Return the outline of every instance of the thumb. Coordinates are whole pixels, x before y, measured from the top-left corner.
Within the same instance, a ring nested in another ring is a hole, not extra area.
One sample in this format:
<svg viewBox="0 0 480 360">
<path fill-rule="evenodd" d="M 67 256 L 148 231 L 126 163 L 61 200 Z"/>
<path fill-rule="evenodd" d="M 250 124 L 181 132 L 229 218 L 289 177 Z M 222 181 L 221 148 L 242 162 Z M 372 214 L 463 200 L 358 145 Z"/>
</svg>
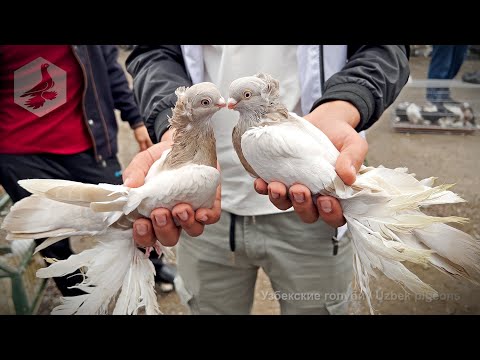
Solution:
<svg viewBox="0 0 480 360">
<path fill-rule="evenodd" d="M 357 173 L 364 161 L 368 150 L 368 144 L 353 128 L 351 133 L 345 137 L 344 142 L 341 148 L 339 156 L 336 163 L 336 172 L 345 184 L 351 185 L 355 182 Z"/>
<path fill-rule="evenodd" d="M 135 156 L 131 162 L 127 167 L 123 173 L 124 185 L 128 187 L 138 187 L 144 185 L 145 177 L 153 163 L 160 158 L 164 150 L 166 150 L 169 146 L 162 142 L 151 147 L 146 150 L 139 153 Z"/>
</svg>

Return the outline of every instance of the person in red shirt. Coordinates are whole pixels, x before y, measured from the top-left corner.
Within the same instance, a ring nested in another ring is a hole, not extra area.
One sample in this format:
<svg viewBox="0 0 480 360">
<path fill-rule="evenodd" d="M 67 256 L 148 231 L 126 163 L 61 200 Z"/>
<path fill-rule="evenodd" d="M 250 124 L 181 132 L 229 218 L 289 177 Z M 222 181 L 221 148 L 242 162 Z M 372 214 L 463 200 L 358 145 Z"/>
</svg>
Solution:
<svg viewBox="0 0 480 360">
<path fill-rule="evenodd" d="M 121 168 L 117 158 L 117 125 L 114 109 L 120 110 L 122 120 L 129 122 L 141 150 L 145 150 L 152 144 L 123 71 L 117 60 L 118 50 L 114 45 L 90 45 L 82 46 L 60 45 L 1 45 L 0 50 L 0 183 L 15 203 L 30 194 L 17 184 L 18 180 L 29 178 L 50 178 L 70 180 L 96 184 L 102 182 L 114 184 L 122 184 Z M 72 252 L 67 239 L 41 251 L 43 256 L 65 260 Z M 54 279 L 63 296 L 72 296 L 78 294 L 79 290 L 69 288 L 79 282 L 79 277 L 66 276 Z"/>
</svg>

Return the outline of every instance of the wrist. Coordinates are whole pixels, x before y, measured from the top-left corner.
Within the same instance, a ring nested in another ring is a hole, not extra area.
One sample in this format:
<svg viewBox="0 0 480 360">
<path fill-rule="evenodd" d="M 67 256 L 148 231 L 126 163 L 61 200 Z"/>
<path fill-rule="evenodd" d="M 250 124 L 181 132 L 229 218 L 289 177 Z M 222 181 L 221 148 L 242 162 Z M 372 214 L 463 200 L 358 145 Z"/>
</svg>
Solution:
<svg viewBox="0 0 480 360">
<path fill-rule="evenodd" d="M 339 121 L 344 122 L 354 128 L 360 123 L 361 117 L 360 113 L 356 107 L 348 101 L 338 100 L 333 101 L 325 102 L 314 109 L 312 112 L 305 116 L 305 118 L 317 126 L 324 123 L 325 121 L 332 122 L 337 122 Z"/>
<path fill-rule="evenodd" d="M 133 129 L 134 132 L 136 133 L 140 132 L 147 129 L 146 128 L 143 124 L 140 124 L 140 125 L 134 128 Z"/>
<path fill-rule="evenodd" d="M 144 120 L 141 120 L 136 122 L 130 126 L 132 130 L 135 130 L 142 127 L 145 127 L 145 125 L 143 121 Z"/>
</svg>

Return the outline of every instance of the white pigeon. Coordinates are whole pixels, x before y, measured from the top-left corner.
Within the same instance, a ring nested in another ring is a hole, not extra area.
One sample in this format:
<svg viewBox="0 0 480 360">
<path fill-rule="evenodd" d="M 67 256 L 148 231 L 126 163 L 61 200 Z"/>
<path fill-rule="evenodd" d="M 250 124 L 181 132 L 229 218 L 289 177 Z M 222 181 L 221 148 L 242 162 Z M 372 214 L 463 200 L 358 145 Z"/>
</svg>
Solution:
<svg viewBox="0 0 480 360">
<path fill-rule="evenodd" d="M 421 114 L 421 108 L 417 105 L 415 103 L 411 103 L 406 109 L 406 114 L 409 121 L 410 122 L 416 125 L 417 124 L 423 124 L 424 120 L 424 119 Z"/>
<path fill-rule="evenodd" d="M 383 167 L 361 167 L 353 186 L 346 186 L 334 170 L 339 151 L 324 133 L 305 119 L 288 111 L 279 101 L 279 83 L 266 73 L 238 79 L 230 84 L 228 107 L 239 112 L 240 116 L 232 135 L 233 145 L 244 167 L 252 176 L 261 178 L 268 182 L 279 181 L 289 187 L 297 183 L 307 186 L 314 195 L 329 195 L 339 199 L 350 231 L 353 238 L 355 279 L 366 298 L 373 314 L 369 277 L 376 275 L 374 270 L 378 269 L 388 277 L 415 293 L 421 294 L 427 298 L 433 298 L 438 295 L 436 291 L 404 266 L 402 262 L 407 261 L 419 264 L 430 264 L 443 272 L 456 277 L 463 277 L 477 283 L 480 271 L 480 243 L 469 235 L 444 223 L 451 222 L 461 223 L 468 219 L 457 217 L 437 217 L 424 215 L 419 208 L 431 205 L 464 202 L 459 196 L 447 190 L 451 186 L 445 185 L 433 187 L 434 177 L 419 181 L 404 168 L 390 169 Z"/>
<path fill-rule="evenodd" d="M 175 129 L 172 148 L 164 153 L 151 167 L 145 179 L 145 184 L 138 188 L 129 188 L 122 185 L 99 184 L 95 185 L 62 180 L 39 179 L 21 180 L 19 184 L 33 194 L 15 204 L 1 226 L 8 231 L 8 239 L 48 239 L 38 247 L 37 251 L 67 237 L 76 236 L 93 236 L 98 242 L 97 246 L 61 261 L 51 260 L 52 265 L 37 272 L 38 277 L 54 277 L 68 274 L 85 267 L 84 280 L 77 286 L 87 294 L 63 299 L 64 303 L 55 309 L 53 313 L 62 314 L 103 314 L 107 312 L 109 304 L 120 291 L 113 314 L 135 314 L 142 305 L 148 315 L 159 313 L 154 287 L 155 268 L 147 256 L 136 247 L 132 237 L 133 221 L 143 216 L 149 218 L 151 211 L 159 207 L 171 209 L 178 203 L 188 203 L 194 208 L 212 208 L 221 175 L 217 169 L 216 144 L 210 117 L 227 104 L 213 83 L 200 83 L 187 88 L 178 88 L 176 94 L 178 98 L 169 124 Z M 155 247 L 160 254 L 163 248 L 157 240 Z"/>
</svg>

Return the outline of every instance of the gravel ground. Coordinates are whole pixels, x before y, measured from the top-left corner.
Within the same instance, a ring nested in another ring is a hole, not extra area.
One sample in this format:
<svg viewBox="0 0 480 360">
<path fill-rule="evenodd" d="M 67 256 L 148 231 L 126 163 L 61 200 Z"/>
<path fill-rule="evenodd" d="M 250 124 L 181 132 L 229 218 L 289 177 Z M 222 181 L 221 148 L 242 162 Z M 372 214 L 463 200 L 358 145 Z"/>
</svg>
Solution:
<svg viewBox="0 0 480 360">
<path fill-rule="evenodd" d="M 369 164 L 374 166 L 383 165 L 391 168 L 403 166 L 407 167 L 420 178 L 435 176 L 439 178 L 437 183 L 456 183 L 455 190 L 469 202 L 456 206 L 438 206 L 429 210 L 432 215 L 452 215 L 469 217 L 471 222 L 458 227 L 480 239 L 480 198 L 478 190 L 480 174 L 480 137 L 475 135 L 405 134 L 393 132 L 390 126 L 391 114 L 389 109 L 381 119 L 367 133 L 367 139 L 370 147 L 368 157 Z M 429 283 L 440 292 L 440 300 L 428 301 L 407 294 L 396 284 L 382 276 L 372 282 L 371 288 L 375 290 L 373 305 L 378 314 L 480 314 L 480 289 L 457 280 L 453 280 L 433 269 L 422 269 L 417 266 L 409 266 L 420 274 L 421 278 Z M 262 298 L 260 294 L 272 290 L 268 278 L 263 271 L 259 271 L 252 314 L 279 314 L 279 306 L 276 301 Z M 119 135 L 120 147 L 119 159 L 124 167 L 139 149 L 127 124 L 121 122 Z M 165 294 L 157 291 L 162 312 L 166 314 L 187 314 L 188 310 L 181 304 L 175 292 Z M 50 279 L 37 314 L 48 314 L 55 305 L 59 303 L 59 293 Z M 476 113 L 480 115 L 480 87 L 476 89 L 452 89 L 452 95 L 457 99 L 470 101 Z M 425 79 L 429 59 L 419 57 L 411 58 L 411 71 L 413 79 Z M 407 87 L 397 101 L 410 101 L 421 102 L 424 96 L 423 89 Z M 350 309 L 351 314 L 368 314 L 368 307 L 355 291 Z M 464 65 L 457 79 L 465 72 L 480 69 L 480 62 L 476 60 L 469 60 Z M 127 55 L 122 51 L 120 60 L 124 61 Z M 86 244 L 74 244 L 74 247 L 81 248 Z"/>
</svg>

